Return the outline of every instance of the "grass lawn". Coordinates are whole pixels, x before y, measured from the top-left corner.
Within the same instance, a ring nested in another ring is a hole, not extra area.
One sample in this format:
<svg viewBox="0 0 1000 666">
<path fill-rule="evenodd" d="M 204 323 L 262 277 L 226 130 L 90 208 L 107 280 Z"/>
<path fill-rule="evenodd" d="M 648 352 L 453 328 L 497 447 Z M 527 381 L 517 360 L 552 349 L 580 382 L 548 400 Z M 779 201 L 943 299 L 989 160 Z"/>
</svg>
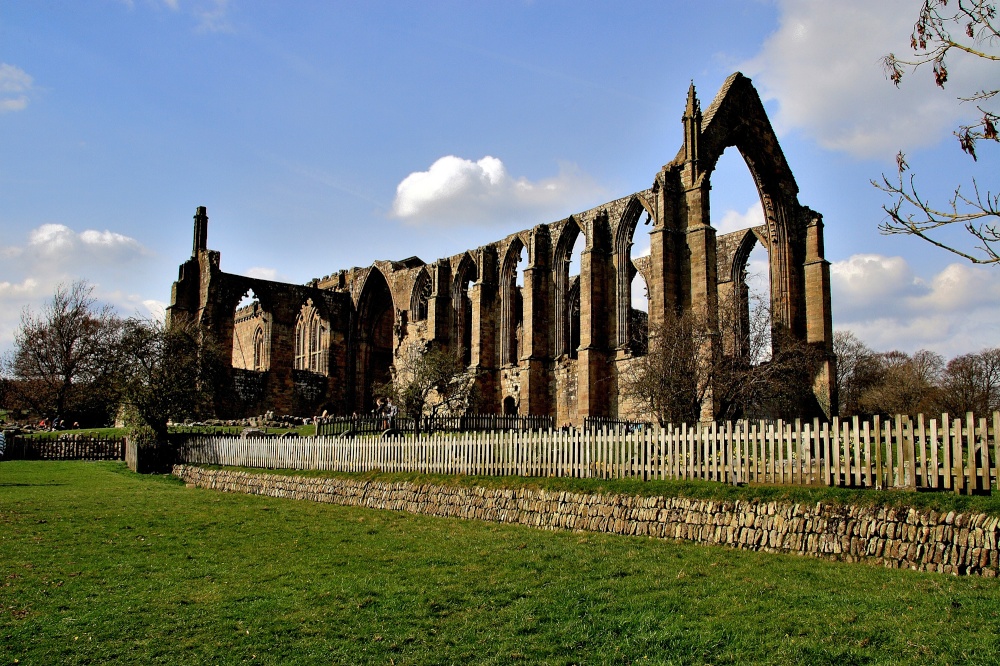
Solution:
<svg viewBox="0 0 1000 666">
<path fill-rule="evenodd" d="M 118 463 L 0 462 L 0 664 L 146 663 L 407 664 L 489 663 L 616 664 L 995 664 L 1000 662 L 1000 581 L 951 577 L 618 536 L 557 532 L 188 489 L 174 478 L 134 475 Z"/>
</svg>

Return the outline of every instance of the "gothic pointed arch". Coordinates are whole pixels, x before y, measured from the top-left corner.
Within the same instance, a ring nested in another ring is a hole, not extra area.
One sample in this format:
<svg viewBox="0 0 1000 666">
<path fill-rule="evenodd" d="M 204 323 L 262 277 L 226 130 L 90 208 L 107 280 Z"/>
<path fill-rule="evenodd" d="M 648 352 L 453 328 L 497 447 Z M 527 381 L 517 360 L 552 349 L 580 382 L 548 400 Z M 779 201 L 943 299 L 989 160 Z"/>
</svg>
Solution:
<svg viewBox="0 0 1000 666">
<path fill-rule="evenodd" d="M 473 314 L 472 303 L 469 291 L 470 284 L 475 283 L 479 278 L 479 268 L 471 254 L 467 252 L 462 255 L 455 270 L 452 285 L 452 304 L 454 315 L 454 337 L 457 347 L 456 351 L 463 364 L 467 365 L 471 363 L 472 355 L 472 326 Z"/>
<path fill-rule="evenodd" d="M 566 297 L 566 340 L 567 348 L 566 353 L 569 358 L 577 358 L 581 339 L 581 276 L 572 276 L 569 280 L 569 287 Z"/>
<path fill-rule="evenodd" d="M 410 307 L 410 319 L 415 322 L 427 320 L 430 300 L 433 294 L 433 285 L 430 274 L 426 268 L 422 268 L 415 279 L 411 294 Z"/>
<path fill-rule="evenodd" d="M 262 371 L 266 370 L 268 363 L 266 341 L 262 325 L 258 325 L 255 330 L 253 336 L 253 370 L 258 371 Z"/>
<path fill-rule="evenodd" d="M 232 355 L 231 364 L 234 369 L 261 371 L 269 369 L 269 354 L 272 313 L 264 308 L 257 291 L 247 284 L 232 287 L 228 300 L 234 303 L 231 317 L 224 324 L 232 341 Z M 262 349 L 258 360 L 257 348 L 258 336 L 261 341 Z M 237 293 L 239 288 L 244 288 L 243 292 Z"/>
<path fill-rule="evenodd" d="M 360 409 L 369 412 L 374 403 L 374 390 L 376 386 L 390 381 L 394 347 L 393 336 L 396 309 L 387 279 L 378 267 L 372 267 L 365 277 L 357 302 L 357 354 L 355 360 L 360 391 L 358 398 Z"/>
<path fill-rule="evenodd" d="M 294 369 L 324 375 L 329 374 L 330 323 L 310 297 L 301 307 L 296 319 L 295 332 Z"/>
<path fill-rule="evenodd" d="M 570 297 L 571 282 L 570 277 L 570 265 L 574 247 L 580 235 L 584 236 L 585 247 L 590 247 L 591 241 L 587 238 L 585 225 L 581 225 L 575 216 L 570 216 L 564 223 L 557 239 L 553 262 L 554 283 L 555 289 L 554 297 L 555 315 L 554 319 L 555 347 L 555 355 L 575 355 L 575 348 L 572 344 L 571 330 L 573 326 L 573 312 Z M 577 321 L 577 331 L 580 325 Z"/>
<path fill-rule="evenodd" d="M 802 266 L 805 261 L 805 229 L 797 200 L 798 188 L 758 94 L 747 77 L 737 72 L 729 77 L 703 117 L 701 133 L 698 140 L 698 159 L 705 178 L 709 180 L 716 165 L 726 148 L 735 147 L 743 158 L 755 183 L 762 203 L 767 229 L 771 282 L 771 308 L 775 324 L 791 332 L 795 337 L 804 338 L 806 326 L 805 287 Z"/>
<path fill-rule="evenodd" d="M 517 282 L 517 270 L 526 246 L 519 237 L 515 236 L 508 247 L 501 265 L 500 278 L 501 320 L 500 359 L 501 365 L 517 363 L 519 353 L 517 335 L 517 331 L 523 319 L 523 301 Z"/>
<path fill-rule="evenodd" d="M 733 356 L 745 357 L 749 353 L 750 343 L 750 291 L 747 281 L 748 272 L 747 267 L 752 252 L 759 243 L 767 249 L 762 239 L 766 238 L 766 225 L 755 228 L 749 228 L 723 235 L 718 237 L 719 316 L 729 322 L 722 329 L 723 353 Z"/>
<path fill-rule="evenodd" d="M 616 346 L 620 349 L 629 349 L 634 338 L 633 323 L 632 283 L 637 272 L 631 256 L 634 237 L 638 223 L 643 214 L 647 214 L 647 220 L 653 220 L 652 208 L 640 196 L 636 195 L 630 198 L 615 229 L 613 245 L 615 273 L 616 331 Z"/>
</svg>

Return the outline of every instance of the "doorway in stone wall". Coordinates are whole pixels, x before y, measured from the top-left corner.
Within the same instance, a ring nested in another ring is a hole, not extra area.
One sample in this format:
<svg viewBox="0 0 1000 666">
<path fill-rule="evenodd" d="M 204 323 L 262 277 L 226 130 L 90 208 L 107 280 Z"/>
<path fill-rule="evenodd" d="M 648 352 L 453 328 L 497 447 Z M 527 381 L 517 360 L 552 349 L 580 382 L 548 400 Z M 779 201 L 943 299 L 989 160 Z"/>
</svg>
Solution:
<svg viewBox="0 0 1000 666">
<path fill-rule="evenodd" d="M 373 269 L 366 280 L 358 306 L 358 354 L 356 360 L 360 386 L 362 390 L 357 402 L 363 413 L 371 412 L 375 404 L 375 391 L 379 385 L 391 381 L 391 371 L 393 359 L 393 337 L 394 311 L 391 293 L 384 276 L 379 270 Z"/>
<path fill-rule="evenodd" d="M 503 401 L 503 415 L 518 415 L 517 400 L 512 396 L 506 396 Z"/>
</svg>

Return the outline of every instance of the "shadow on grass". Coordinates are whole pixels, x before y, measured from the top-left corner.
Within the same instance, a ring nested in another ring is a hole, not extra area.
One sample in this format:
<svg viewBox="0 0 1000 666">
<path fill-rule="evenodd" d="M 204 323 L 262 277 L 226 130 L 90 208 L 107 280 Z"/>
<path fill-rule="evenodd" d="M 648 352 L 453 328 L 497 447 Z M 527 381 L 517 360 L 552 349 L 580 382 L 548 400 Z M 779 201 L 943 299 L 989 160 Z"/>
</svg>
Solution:
<svg viewBox="0 0 1000 666">
<path fill-rule="evenodd" d="M 0 487 L 46 487 L 63 486 L 68 485 L 64 483 L 46 482 L 41 483 L 0 483 Z"/>
</svg>

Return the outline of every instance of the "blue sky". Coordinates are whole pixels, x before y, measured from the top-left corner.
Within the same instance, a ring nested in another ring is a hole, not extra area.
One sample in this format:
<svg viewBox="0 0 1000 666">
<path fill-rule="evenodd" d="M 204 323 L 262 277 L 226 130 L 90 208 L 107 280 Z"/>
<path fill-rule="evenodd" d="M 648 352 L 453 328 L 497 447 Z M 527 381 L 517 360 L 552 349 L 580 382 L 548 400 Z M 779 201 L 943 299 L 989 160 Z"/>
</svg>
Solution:
<svg viewBox="0 0 1000 666">
<path fill-rule="evenodd" d="M 9 348 L 22 307 L 39 307 L 59 283 L 85 277 L 96 285 L 95 294 L 125 314 L 162 312 L 179 264 L 190 255 L 192 215 L 199 204 L 209 207 L 209 247 L 221 251 L 223 270 L 298 283 L 378 259 L 441 258 L 647 187 L 679 148 L 685 91 L 692 79 L 706 107 L 727 75 L 738 69 L 751 77 L 763 97 L 800 188 L 800 201 L 825 215 L 827 257 L 832 263 L 835 327 L 853 330 L 877 350 L 930 348 L 949 356 L 1000 344 L 1000 284 L 996 268 L 974 267 L 912 239 L 879 235 L 884 197 L 868 181 L 894 171 L 894 155 L 902 148 L 927 193 L 942 201 L 954 185 L 976 177 L 986 183 L 997 168 L 997 149 L 983 146 L 978 164 L 959 153 L 950 129 L 970 110 L 955 105 L 955 95 L 996 83 L 999 69 L 954 60 L 949 90 L 938 91 L 923 71 L 908 77 L 899 91 L 886 81 L 878 61 L 888 50 L 905 54 L 917 0 L 763 0 L 687 2 L 251 2 L 244 0 L 101 0 L 69 2 L 7 0 L 0 7 L 0 348 Z M 755 222 L 759 201 L 739 154 L 730 149 L 713 179 L 713 217 L 724 232 Z"/>
</svg>

